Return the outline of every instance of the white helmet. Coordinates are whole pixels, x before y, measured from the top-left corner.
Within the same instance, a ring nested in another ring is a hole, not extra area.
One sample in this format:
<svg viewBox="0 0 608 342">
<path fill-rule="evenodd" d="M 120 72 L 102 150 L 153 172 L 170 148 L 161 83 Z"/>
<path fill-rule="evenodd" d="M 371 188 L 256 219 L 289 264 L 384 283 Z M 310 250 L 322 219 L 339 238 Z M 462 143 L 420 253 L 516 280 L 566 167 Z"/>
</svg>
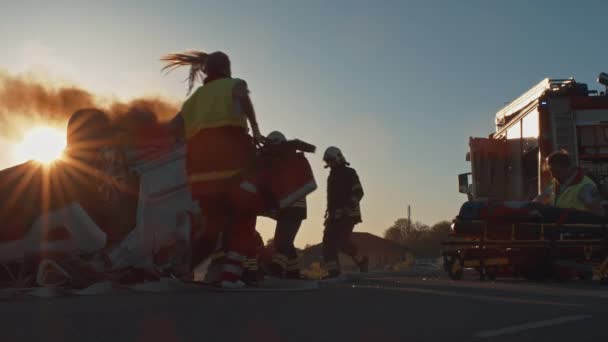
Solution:
<svg viewBox="0 0 608 342">
<path fill-rule="evenodd" d="M 345 158 L 340 149 L 334 146 L 329 146 L 326 150 L 324 154 L 323 159 L 326 163 L 329 161 L 333 161 L 337 163 L 338 164 L 344 164 L 348 165 L 348 164 L 345 159 Z"/>
<path fill-rule="evenodd" d="M 266 139 L 270 144 L 279 144 L 287 141 L 287 140 L 284 134 L 278 131 L 274 131 L 270 133 L 269 133 Z"/>
</svg>

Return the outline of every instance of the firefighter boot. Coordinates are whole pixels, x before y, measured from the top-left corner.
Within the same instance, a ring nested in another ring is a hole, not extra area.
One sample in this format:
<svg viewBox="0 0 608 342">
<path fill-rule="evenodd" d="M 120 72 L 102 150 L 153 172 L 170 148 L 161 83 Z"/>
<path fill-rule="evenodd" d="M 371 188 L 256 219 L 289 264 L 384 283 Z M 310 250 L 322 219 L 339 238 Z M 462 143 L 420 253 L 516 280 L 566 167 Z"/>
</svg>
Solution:
<svg viewBox="0 0 608 342">
<path fill-rule="evenodd" d="M 228 251 L 225 256 L 221 271 L 220 281 L 217 285 L 222 288 L 231 289 L 245 287 L 245 283 L 241 279 L 243 275 L 243 265 L 245 261 L 245 257 L 240 254 L 235 252 Z"/>
<path fill-rule="evenodd" d="M 268 266 L 268 271 L 269 275 L 280 278 L 284 277 L 286 271 L 288 266 L 289 261 L 287 257 L 283 254 L 275 252 L 272 256 L 272 260 Z"/>
<path fill-rule="evenodd" d="M 261 273 L 259 272 L 258 261 L 256 258 L 245 258 L 243 273 L 241 279 L 247 286 L 257 287 L 262 279 L 261 278 Z"/>
</svg>

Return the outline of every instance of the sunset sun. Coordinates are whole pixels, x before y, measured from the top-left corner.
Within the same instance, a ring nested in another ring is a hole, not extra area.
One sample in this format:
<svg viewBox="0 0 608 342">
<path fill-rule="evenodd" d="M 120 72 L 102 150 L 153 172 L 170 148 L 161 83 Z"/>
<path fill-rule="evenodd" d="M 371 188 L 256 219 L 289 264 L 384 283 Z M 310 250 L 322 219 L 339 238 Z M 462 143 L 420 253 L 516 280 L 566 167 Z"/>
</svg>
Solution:
<svg viewBox="0 0 608 342">
<path fill-rule="evenodd" d="M 16 157 L 20 160 L 35 160 L 47 164 L 52 162 L 61 157 L 66 144 L 65 135 L 58 130 L 50 127 L 46 127 L 42 126 L 31 129 L 25 134 L 22 141 L 15 146 L 13 151 Z"/>
</svg>

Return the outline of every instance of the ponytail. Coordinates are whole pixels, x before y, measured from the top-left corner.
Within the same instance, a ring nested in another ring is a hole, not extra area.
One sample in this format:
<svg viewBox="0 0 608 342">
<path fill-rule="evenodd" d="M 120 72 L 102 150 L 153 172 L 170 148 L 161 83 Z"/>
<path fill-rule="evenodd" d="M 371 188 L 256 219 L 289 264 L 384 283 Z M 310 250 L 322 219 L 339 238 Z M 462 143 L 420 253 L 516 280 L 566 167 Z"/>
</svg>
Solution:
<svg viewBox="0 0 608 342">
<path fill-rule="evenodd" d="M 167 64 L 160 70 L 169 73 L 178 68 L 184 66 L 190 66 L 190 71 L 187 79 L 188 83 L 188 95 L 192 90 L 195 82 L 199 81 L 202 82 L 204 78 L 204 74 L 203 69 L 207 60 L 209 55 L 201 51 L 192 50 L 182 53 L 167 54 L 160 59 Z"/>
<path fill-rule="evenodd" d="M 230 60 L 226 54 L 220 51 L 209 54 L 201 51 L 194 50 L 190 50 L 183 53 L 174 53 L 163 56 L 160 60 L 167 64 L 161 69 L 168 73 L 182 66 L 190 66 L 190 70 L 188 80 L 188 95 L 192 90 L 195 82 L 199 81 L 204 84 L 205 79 L 205 75 L 212 79 L 231 76 Z"/>
</svg>

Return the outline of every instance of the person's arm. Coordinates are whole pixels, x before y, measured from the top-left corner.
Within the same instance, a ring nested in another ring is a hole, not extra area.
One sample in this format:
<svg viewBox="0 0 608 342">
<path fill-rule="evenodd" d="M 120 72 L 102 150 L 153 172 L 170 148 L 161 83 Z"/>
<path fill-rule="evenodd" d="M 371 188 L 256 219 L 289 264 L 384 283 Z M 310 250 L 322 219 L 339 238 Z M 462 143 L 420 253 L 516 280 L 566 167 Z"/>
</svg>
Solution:
<svg viewBox="0 0 608 342">
<path fill-rule="evenodd" d="M 351 195 L 351 200 L 358 202 L 356 203 L 360 202 L 364 195 L 363 187 L 362 186 L 359 178 L 355 170 L 353 168 L 351 179 L 352 177 L 351 184 L 352 184 L 351 189 L 352 197 Z"/>
<path fill-rule="evenodd" d="M 579 200 L 586 206 L 588 210 L 597 215 L 601 216 L 605 215 L 604 209 L 601 203 L 602 199 L 601 195 L 599 191 L 595 185 L 586 185 L 579 193 Z"/>
<path fill-rule="evenodd" d="M 246 81 L 240 80 L 235 86 L 233 90 L 233 94 L 235 98 L 238 102 L 244 115 L 245 115 L 251 127 L 255 143 L 259 145 L 262 141 L 262 136 L 260 132 L 254 108 L 251 100 L 249 96 L 249 92 Z"/>
<path fill-rule="evenodd" d="M 326 210 L 324 215 L 324 219 L 325 219 L 324 225 L 328 225 L 327 224 L 330 219 L 331 201 L 330 203 L 331 198 L 330 191 L 331 193 L 330 183 L 328 178 L 326 190 Z"/>
</svg>

